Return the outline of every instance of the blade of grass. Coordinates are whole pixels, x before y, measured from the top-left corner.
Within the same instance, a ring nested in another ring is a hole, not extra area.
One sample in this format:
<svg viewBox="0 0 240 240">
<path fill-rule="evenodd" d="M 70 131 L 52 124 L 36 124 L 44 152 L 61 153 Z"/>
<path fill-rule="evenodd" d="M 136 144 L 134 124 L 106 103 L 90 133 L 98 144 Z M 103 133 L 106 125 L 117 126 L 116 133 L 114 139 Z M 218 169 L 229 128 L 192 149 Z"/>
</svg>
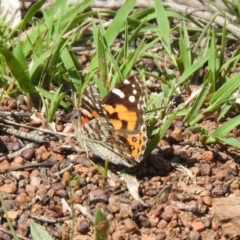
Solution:
<svg viewBox="0 0 240 240">
<path fill-rule="evenodd" d="M 202 67 L 204 63 L 208 60 L 209 56 L 207 55 L 203 57 L 196 62 L 190 67 L 187 69 L 186 70 L 180 78 L 176 85 L 175 89 L 181 85 L 186 81 L 187 81 L 190 76 L 197 70 L 201 67 Z"/>
<path fill-rule="evenodd" d="M 240 85 L 240 75 L 238 74 L 237 74 L 230 79 L 223 85 L 221 86 L 211 99 L 210 101 L 210 105 L 204 112 L 206 113 L 212 111 L 212 108 L 222 102 L 228 99 L 231 95 Z"/>
<path fill-rule="evenodd" d="M 76 59 L 76 55 L 71 52 L 66 48 L 64 48 L 61 52 L 61 59 L 67 72 L 68 73 L 70 82 L 72 83 L 76 91 L 79 92 L 82 87 L 82 84 L 83 80 L 81 74 L 79 73 L 82 69 L 81 70 L 81 66 L 77 58 Z"/>
<path fill-rule="evenodd" d="M 178 108 L 170 114 L 164 122 L 162 126 L 161 126 L 159 131 L 156 135 L 152 136 L 152 139 L 147 143 L 147 147 L 145 153 L 145 155 L 147 155 L 151 153 L 157 145 L 159 142 L 164 136 L 173 122 L 174 119 L 178 111 Z"/>
<path fill-rule="evenodd" d="M 3 56 L 4 56 L 6 63 L 10 70 L 12 74 L 18 83 L 19 86 L 21 90 L 27 93 L 31 93 L 34 92 L 34 86 L 31 84 L 29 74 L 22 66 L 22 65 L 14 55 L 5 47 L 1 45 L 0 46 L 0 51 Z"/>
<path fill-rule="evenodd" d="M 99 28 L 98 31 L 98 38 L 97 53 L 99 64 L 100 65 L 99 72 L 99 77 L 104 86 L 105 87 L 109 90 L 108 76 L 107 59 L 105 54 L 106 54 L 104 43 L 104 38 Z"/>
<path fill-rule="evenodd" d="M 22 32 L 24 28 L 25 30 L 26 25 L 30 22 L 35 15 L 41 8 L 46 1 L 47 0 L 40 0 L 34 4 L 33 5 L 27 12 L 25 16 L 24 17 L 24 18 L 21 23 L 20 30 L 20 32 Z"/>
<path fill-rule="evenodd" d="M 53 240 L 53 239 L 45 229 L 40 225 L 34 222 L 31 222 L 30 226 L 31 232 L 31 234 L 34 240 Z"/>
<path fill-rule="evenodd" d="M 122 27 L 127 18 L 127 17 L 134 7 L 136 2 L 136 0 L 129 0 L 124 3 L 124 4 L 118 11 L 116 15 L 110 25 L 106 31 L 104 35 L 104 38 L 106 41 L 107 48 L 108 47 L 112 44 L 115 39 L 119 34 Z M 94 57 L 91 62 L 90 66 L 90 70 L 92 70 L 96 69 L 99 65 L 96 57 Z"/>
<path fill-rule="evenodd" d="M 219 138 L 218 141 L 222 142 L 231 146 L 238 148 L 240 148 L 240 143 L 237 139 L 233 138 Z"/>
<path fill-rule="evenodd" d="M 170 32 L 170 27 L 167 14 L 166 11 L 163 6 L 162 1 L 156 0 L 154 0 L 155 6 L 156 18 L 158 26 L 159 29 L 162 36 L 162 38 L 164 41 L 164 42 L 169 50 L 171 49 Z"/>
<path fill-rule="evenodd" d="M 98 207 L 95 214 L 94 226 L 95 230 L 95 240 L 106 240 L 108 238 L 108 234 L 110 226 L 110 225 L 106 217 L 101 211 Z"/>
<path fill-rule="evenodd" d="M 226 122 L 217 128 L 218 129 L 214 131 L 214 132 L 210 134 L 211 137 L 216 138 L 222 138 L 226 136 L 230 131 L 239 125 L 240 125 L 240 116 L 236 116 L 238 117 L 235 117 Z"/>
<path fill-rule="evenodd" d="M 19 240 L 19 239 L 16 234 L 16 232 L 13 227 L 12 223 L 9 217 L 8 218 L 7 209 L 2 198 L 3 197 L 0 197 L 1 207 L 6 217 L 7 221 L 7 223 L 10 229 L 13 236 L 14 240 Z"/>
<path fill-rule="evenodd" d="M 187 115 L 184 119 L 183 121 L 186 122 L 190 123 L 192 126 L 191 121 L 196 118 L 196 116 L 205 100 L 206 96 L 209 94 L 209 90 L 211 86 L 211 84 L 206 81 L 202 87 L 202 89 L 194 103 Z"/>
</svg>

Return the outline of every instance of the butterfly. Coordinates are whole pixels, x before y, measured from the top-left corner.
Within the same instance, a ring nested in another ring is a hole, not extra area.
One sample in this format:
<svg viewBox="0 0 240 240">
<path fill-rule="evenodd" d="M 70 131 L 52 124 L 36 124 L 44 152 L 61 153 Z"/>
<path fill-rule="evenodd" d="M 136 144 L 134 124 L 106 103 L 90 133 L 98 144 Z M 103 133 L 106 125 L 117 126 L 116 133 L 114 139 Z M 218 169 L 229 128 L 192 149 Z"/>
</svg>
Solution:
<svg viewBox="0 0 240 240">
<path fill-rule="evenodd" d="M 145 114 L 147 90 L 145 86 L 139 77 L 135 75 L 133 75 L 124 80 L 115 87 L 102 99 L 95 85 L 91 84 L 88 85 L 83 93 L 81 101 L 81 106 L 77 116 L 73 120 L 76 138 L 81 148 L 88 152 L 88 150 L 92 151 L 94 154 L 113 163 L 131 167 L 142 160 L 146 145 L 147 140 L 146 127 L 144 119 Z"/>
</svg>

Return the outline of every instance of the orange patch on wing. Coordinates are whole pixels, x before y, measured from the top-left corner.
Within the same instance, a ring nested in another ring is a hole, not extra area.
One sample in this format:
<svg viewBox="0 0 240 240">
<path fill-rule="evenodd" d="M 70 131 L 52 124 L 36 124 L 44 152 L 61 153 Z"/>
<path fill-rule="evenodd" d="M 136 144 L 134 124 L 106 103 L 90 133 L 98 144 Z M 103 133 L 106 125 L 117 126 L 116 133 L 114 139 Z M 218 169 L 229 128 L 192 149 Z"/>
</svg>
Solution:
<svg viewBox="0 0 240 240">
<path fill-rule="evenodd" d="M 91 116 L 87 117 L 89 116 L 85 115 L 87 116 L 83 115 L 81 117 L 81 121 L 82 125 L 88 123 L 91 119 L 100 117 L 99 113 L 95 111 L 93 111 L 92 113 L 91 111 Z"/>
<path fill-rule="evenodd" d="M 132 131 L 136 129 L 138 118 L 137 113 L 132 111 L 129 111 L 129 109 L 122 105 L 118 105 L 114 108 L 110 105 L 104 104 L 103 106 L 106 111 L 107 111 L 109 115 L 114 114 L 116 111 L 118 114 L 119 120 L 117 119 L 111 119 L 110 117 L 110 120 L 116 130 L 118 130 L 122 129 L 122 121 L 127 121 L 128 125 L 127 126 L 127 130 Z"/>
<path fill-rule="evenodd" d="M 146 137 L 145 132 L 142 132 L 136 135 L 131 135 L 121 136 L 123 137 L 127 140 L 125 140 L 126 143 L 129 147 L 132 157 L 134 158 L 138 157 L 142 154 L 145 149 Z M 134 149 L 130 148 L 133 147 Z"/>
</svg>

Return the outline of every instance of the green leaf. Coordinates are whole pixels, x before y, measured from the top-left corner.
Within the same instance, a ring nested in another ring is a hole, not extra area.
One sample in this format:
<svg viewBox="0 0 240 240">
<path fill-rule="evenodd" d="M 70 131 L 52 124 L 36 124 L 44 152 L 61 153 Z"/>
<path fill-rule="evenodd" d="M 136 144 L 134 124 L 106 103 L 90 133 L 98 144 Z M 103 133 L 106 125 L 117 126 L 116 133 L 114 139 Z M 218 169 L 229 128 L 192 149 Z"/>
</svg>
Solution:
<svg viewBox="0 0 240 240">
<path fill-rule="evenodd" d="M 206 81 L 203 86 L 201 91 L 199 95 L 195 101 L 189 112 L 186 117 L 185 117 L 183 121 L 186 122 L 191 122 L 190 124 L 190 125 L 194 125 L 196 122 L 194 120 L 196 119 L 196 116 L 205 100 L 206 97 L 209 93 L 209 89 L 210 91 L 211 84 Z M 194 121 L 193 122 L 192 122 L 190 121 Z"/>
<path fill-rule="evenodd" d="M 1 45 L 0 46 L 0 51 L 3 56 L 4 56 L 6 63 L 15 79 L 17 82 L 21 90 L 27 93 L 31 93 L 35 90 L 33 85 L 31 84 L 29 75 L 28 71 L 25 70 L 22 65 L 16 57 L 5 47 Z"/>
<path fill-rule="evenodd" d="M 104 86 L 105 87 L 108 89 L 109 86 L 108 81 L 108 77 L 107 60 L 106 55 L 105 46 L 104 42 L 105 40 L 99 28 L 98 30 L 98 39 L 97 52 L 98 60 L 100 65 L 99 70 L 99 75 L 100 79 Z"/>
<path fill-rule="evenodd" d="M 29 9 L 24 17 L 24 19 L 22 20 L 20 28 L 20 32 L 24 31 L 23 30 L 26 26 L 32 19 L 35 15 L 41 8 L 46 1 L 47 0 L 40 0 L 37 2 Z"/>
<path fill-rule="evenodd" d="M 109 232 L 110 225 L 106 217 L 101 211 L 98 207 L 95 214 L 94 229 L 95 227 L 95 240 L 107 240 L 108 236 L 108 232 Z"/>
<path fill-rule="evenodd" d="M 43 227 L 38 224 L 34 222 L 31 222 L 30 226 L 31 234 L 34 240 L 53 240 L 53 239 L 49 234 Z"/>
<path fill-rule="evenodd" d="M 158 26 L 159 29 L 165 44 L 166 45 L 168 50 L 170 51 L 171 49 L 170 32 L 170 27 L 167 14 L 166 11 L 163 6 L 162 1 L 156 0 L 154 0 L 155 6 L 156 18 Z"/>
<path fill-rule="evenodd" d="M 164 136 L 168 130 L 170 126 L 171 126 L 176 115 L 178 111 L 178 108 L 174 110 L 170 115 L 166 117 L 166 121 L 165 119 L 164 122 L 157 134 L 155 134 L 147 144 L 147 149 L 146 147 L 145 155 L 146 155 L 150 154 L 157 145 L 159 142 Z"/>
<path fill-rule="evenodd" d="M 66 70 L 69 76 L 70 81 L 73 85 L 74 86 L 76 91 L 79 92 L 82 86 L 83 81 L 82 77 L 79 72 L 82 70 L 81 67 L 81 66 L 75 54 L 67 49 L 68 48 L 64 48 L 61 52 L 61 59 Z"/>
<path fill-rule="evenodd" d="M 239 88 L 240 84 L 240 75 L 238 74 L 235 75 L 235 76 L 228 80 L 225 84 L 221 86 L 211 99 L 210 101 L 210 105 L 209 106 L 204 112 L 205 113 L 211 112 L 217 109 L 221 105 L 227 101 L 229 100 L 229 98 L 236 89 Z"/>
<path fill-rule="evenodd" d="M 237 139 L 233 138 L 219 138 L 218 140 L 224 143 L 237 148 L 240 148 L 240 143 Z"/>
<path fill-rule="evenodd" d="M 201 67 L 202 67 L 204 63 L 208 60 L 209 56 L 207 55 L 203 57 L 193 64 L 192 66 L 185 70 L 185 71 L 181 77 L 180 78 L 176 85 L 176 88 L 182 84 L 197 70 Z"/>
<path fill-rule="evenodd" d="M 116 15 L 112 21 L 110 25 L 107 29 L 103 37 L 105 37 L 104 38 L 106 42 L 106 46 L 108 47 L 112 44 L 115 39 L 119 34 L 120 33 L 125 21 L 126 21 L 127 17 L 134 7 L 136 2 L 136 0 L 129 0 L 124 3 L 124 4 L 118 11 Z M 96 56 L 92 59 L 92 61 L 90 66 L 90 70 L 94 70 L 95 69 L 100 66 L 99 65 Z"/>
<path fill-rule="evenodd" d="M 240 116 L 236 116 L 238 117 L 235 117 L 226 122 L 217 128 L 218 129 L 214 131 L 214 132 L 210 134 L 211 137 L 216 138 L 222 138 L 226 136 L 229 132 L 239 125 L 240 125 Z"/>
</svg>

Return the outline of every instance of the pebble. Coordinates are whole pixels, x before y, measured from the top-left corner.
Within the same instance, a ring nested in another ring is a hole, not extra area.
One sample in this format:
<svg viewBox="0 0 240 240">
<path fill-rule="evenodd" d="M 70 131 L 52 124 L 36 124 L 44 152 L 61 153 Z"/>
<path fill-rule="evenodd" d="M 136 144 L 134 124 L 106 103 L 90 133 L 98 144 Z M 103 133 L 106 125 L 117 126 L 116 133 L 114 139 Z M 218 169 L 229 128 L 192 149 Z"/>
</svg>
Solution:
<svg viewBox="0 0 240 240">
<path fill-rule="evenodd" d="M 55 195 L 61 198 L 65 198 L 65 200 L 68 196 L 68 193 L 66 189 L 61 189 L 57 191 L 56 191 Z"/>
<path fill-rule="evenodd" d="M 21 145 L 19 141 L 15 141 L 17 142 L 13 142 L 7 143 L 7 149 L 10 151 L 19 151 L 17 150 L 21 149 Z"/>
<path fill-rule="evenodd" d="M 16 198 L 16 203 L 21 206 L 22 205 L 23 205 L 29 202 L 28 198 L 27 193 L 23 192 L 19 194 L 18 194 Z"/>
<path fill-rule="evenodd" d="M 161 215 L 161 218 L 168 222 L 170 221 L 175 213 L 176 212 L 174 208 L 170 206 L 167 206 L 164 211 Z"/>
<path fill-rule="evenodd" d="M 98 202 L 102 202 L 106 203 L 108 202 L 108 198 L 104 191 L 103 190 L 98 188 L 99 189 L 93 190 L 91 190 L 89 194 L 89 197 L 90 203 L 95 204 Z"/>
<path fill-rule="evenodd" d="M 84 222 L 80 223 L 77 227 L 77 231 L 81 233 L 82 234 L 87 234 L 88 233 L 90 229 L 89 228 L 89 224 L 87 222 Z"/>
<path fill-rule="evenodd" d="M 23 212 L 24 211 L 20 209 L 16 211 L 15 210 L 11 210 L 7 211 L 7 215 L 9 219 L 14 220 L 16 220 Z M 5 217 L 6 217 L 5 213 L 4 216 Z"/>
<path fill-rule="evenodd" d="M 175 228 L 178 227 L 178 221 L 176 220 L 171 220 L 168 226 L 171 228 Z"/>
<path fill-rule="evenodd" d="M 161 220 L 160 221 L 157 226 L 157 228 L 164 229 L 165 229 L 168 224 L 168 222 L 163 219 Z"/>
<path fill-rule="evenodd" d="M 151 224 L 148 218 L 144 216 L 139 216 L 139 220 L 142 227 L 150 227 L 151 225 Z"/>
<path fill-rule="evenodd" d="M 212 198 L 209 196 L 203 196 L 202 199 L 205 205 L 206 204 L 208 206 L 212 206 Z"/>
<path fill-rule="evenodd" d="M 186 160 L 190 157 L 187 151 L 183 150 L 182 149 L 179 153 L 179 157 L 184 160 Z"/>
<path fill-rule="evenodd" d="M 203 231 L 205 228 L 204 224 L 201 222 L 193 222 L 191 225 L 194 231 L 199 232 Z"/>
<path fill-rule="evenodd" d="M 222 181 L 229 176 L 230 173 L 231 172 L 225 169 L 222 170 L 220 170 L 215 173 L 215 176 L 217 180 Z"/>
<path fill-rule="evenodd" d="M 212 151 L 205 151 L 202 155 L 202 159 L 207 162 L 209 162 L 213 160 L 214 158 L 214 152 Z"/>
<path fill-rule="evenodd" d="M 35 155 L 35 149 L 27 149 L 23 151 L 21 155 L 23 158 L 29 161 L 32 160 L 32 159 Z"/>
<path fill-rule="evenodd" d="M 213 196 L 223 196 L 224 194 L 224 193 L 223 189 L 222 189 L 218 187 L 214 188 L 213 188 L 212 192 L 211 192 Z"/>
<path fill-rule="evenodd" d="M 167 239 L 167 235 L 166 232 L 159 232 L 156 236 L 156 240 L 163 240 Z"/>
<path fill-rule="evenodd" d="M 107 211 L 113 214 L 116 213 L 118 213 L 120 210 L 119 204 L 117 203 L 109 203 L 106 207 Z"/>
<path fill-rule="evenodd" d="M 234 180 L 230 185 L 230 189 L 232 193 L 234 190 L 240 189 L 240 184 L 238 180 Z"/>
<path fill-rule="evenodd" d="M 127 233 L 133 233 L 136 229 L 136 224 L 129 218 L 125 219 L 124 218 L 123 224 L 124 222 L 124 228 Z"/>
<path fill-rule="evenodd" d="M 164 210 L 163 206 L 162 205 L 158 205 L 156 209 L 154 209 L 153 214 L 154 217 L 159 217 L 162 213 Z"/>
<path fill-rule="evenodd" d="M 26 189 L 26 193 L 31 197 L 34 197 L 37 190 L 37 187 L 33 185 L 27 184 L 25 188 Z"/>
<path fill-rule="evenodd" d="M 61 182 L 56 182 L 58 183 L 53 183 L 51 186 L 51 188 L 55 190 L 55 191 L 64 190 L 65 190 L 65 185 Z"/>
<path fill-rule="evenodd" d="M 11 183 L 7 184 L 3 184 L 0 188 L 0 192 L 5 192 L 11 194 L 15 193 L 17 190 L 17 185 L 14 183 Z"/>
<path fill-rule="evenodd" d="M 213 230 L 215 231 L 219 229 L 221 225 L 219 221 L 220 220 L 218 220 L 215 218 L 213 218 L 211 224 Z"/>
<path fill-rule="evenodd" d="M 204 163 L 202 166 L 201 171 L 202 175 L 207 176 L 211 176 L 212 174 L 212 169 L 210 164 Z"/>
<path fill-rule="evenodd" d="M 212 218 L 213 217 L 210 217 L 206 216 L 208 217 L 203 217 L 201 218 L 201 222 L 204 224 L 205 228 L 209 228 L 211 226 Z"/>
<path fill-rule="evenodd" d="M 133 200 L 131 203 L 131 209 L 134 215 L 136 215 L 140 212 L 144 211 L 145 207 L 144 206 L 141 202 L 137 200 Z"/>
<path fill-rule="evenodd" d="M 4 173 L 5 171 L 5 169 L 10 167 L 10 163 L 6 160 L 3 160 L 0 165 L 0 173 Z"/>
</svg>

